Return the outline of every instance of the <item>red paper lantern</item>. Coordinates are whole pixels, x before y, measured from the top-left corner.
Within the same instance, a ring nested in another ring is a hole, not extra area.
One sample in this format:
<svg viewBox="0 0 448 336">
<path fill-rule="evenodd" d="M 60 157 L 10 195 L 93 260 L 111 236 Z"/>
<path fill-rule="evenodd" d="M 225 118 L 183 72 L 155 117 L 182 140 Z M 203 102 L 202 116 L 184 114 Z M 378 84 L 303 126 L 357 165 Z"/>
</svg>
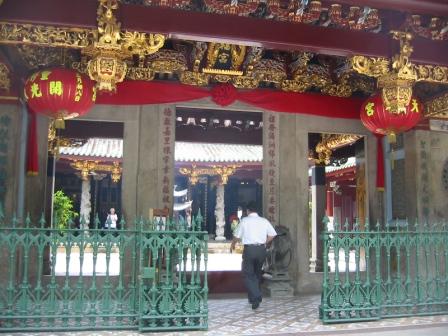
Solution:
<svg viewBox="0 0 448 336">
<path fill-rule="evenodd" d="M 420 120 L 423 110 L 423 105 L 413 96 L 410 103 L 407 107 L 405 113 L 396 114 L 388 111 L 385 107 L 380 93 L 379 93 L 366 100 L 361 108 L 360 118 L 365 127 L 377 135 L 387 135 L 391 143 L 395 142 L 396 135 L 415 127 Z"/>
<path fill-rule="evenodd" d="M 93 105 L 96 98 L 96 91 L 94 82 L 87 77 L 73 70 L 58 68 L 53 69 L 42 70 L 35 73 L 27 80 L 24 90 L 24 94 L 30 108 L 35 112 L 44 114 L 56 120 L 55 125 L 58 128 L 63 128 L 63 120 L 77 117 L 86 114 Z"/>
</svg>

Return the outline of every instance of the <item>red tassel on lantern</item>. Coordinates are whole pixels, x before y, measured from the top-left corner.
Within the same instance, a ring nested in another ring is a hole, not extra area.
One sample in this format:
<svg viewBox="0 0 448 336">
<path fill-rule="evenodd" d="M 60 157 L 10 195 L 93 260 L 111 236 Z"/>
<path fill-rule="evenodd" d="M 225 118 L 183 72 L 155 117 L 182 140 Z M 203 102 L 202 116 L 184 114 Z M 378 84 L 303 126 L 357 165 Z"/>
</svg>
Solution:
<svg viewBox="0 0 448 336">
<path fill-rule="evenodd" d="M 383 147 L 382 140 L 383 136 L 379 135 L 377 135 L 377 170 L 376 183 L 376 187 L 378 191 L 384 191 L 384 160 Z"/>
<path fill-rule="evenodd" d="M 37 118 L 36 114 L 31 110 L 29 114 L 30 118 L 28 135 L 27 144 L 27 174 L 30 176 L 34 176 L 38 175 L 39 166 L 38 165 L 38 154 L 37 131 L 37 123 L 36 118 Z"/>
</svg>

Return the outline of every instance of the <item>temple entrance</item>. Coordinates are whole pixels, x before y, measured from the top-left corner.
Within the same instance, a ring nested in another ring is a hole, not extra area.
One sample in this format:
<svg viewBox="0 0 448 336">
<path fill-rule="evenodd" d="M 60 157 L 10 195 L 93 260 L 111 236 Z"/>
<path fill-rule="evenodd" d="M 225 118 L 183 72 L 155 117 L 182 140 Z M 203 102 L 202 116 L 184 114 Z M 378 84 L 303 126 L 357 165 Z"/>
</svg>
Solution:
<svg viewBox="0 0 448 336">
<path fill-rule="evenodd" d="M 367 209 L 366 176 L 365 171 L 366 161 L 364 137 L 356 134 L 340 134 L 310 133 L 308 138 L 309 152 L 308 162 L 309 166 L 309 196 L 310 272 L 322 272 L 325 266 L 333 273 L 335 269 L 342 270 L 355 271 L 355 251 L 328 251 L 328 265 L 322 265 L 323 257 L 322 242 L 320 238 L 323 231 L 323 226 L 327 225 L 329 231 L 337 231 L 341 229 L 345 231 L 352 231 L 364 227 L 365 220 L 368 216 Z M 364 251 L 361 251 L 360 271 L 365 271 Z M 325 215 L 328 224 L 321 223 Z"/>
<path fill-rule="evenodd" d="M 243 292 L 244 288 L 240 273 L 241 265 L 242 248 L 231 254 L 229 250 L 234 231 L 242 217 L 245 216 L 246 205 L 251 201 L 255 201 L 262 214 L 262 171 L 263 157 L 262 134 L 263 123 L 261 113 L 252 113 L 232 111 L 223 111 L 183 108 L 178 108 L 176 113 L 174 210 L 175 216 L 190 218 L 200 213 L 203 217 L 203 230 L 209 233 L 208 273 L 210 293 Z"/>
<path fill-rule="evenodd" d="M 98 227 L 104 226 L 109 210 L 114 207 L 116 214 L 121 214 L 121 182 L 123 155 L 123 124 L 115 122 L 79 121 L 66 121 L 65 129 L 55 130 L 50 125 L 50 135 L 55 131 L 55 139 L 49 142 L 48 185 L 54 189 L 54 193 L 48 193 L 48 202 L 53 201 L 53 216 L 55 215 L 54 206 L 56 192 L 67 197 L 72 202 L 73 210 L 79 214 L 72 228 L 79 227 L 82 218 L 91 229 L 95 226 L 95 220 L 99 221 Z M 94 217 L 98 213 L 98 220 Z M 57 149 L 58 153 L 53 155 Z"/>
<path fill-rule="evenodd" d="M 105 230 L 112 229 L 120 229 L 122 224 L 122 207 L 121 182 L 123 155 L 123 124 L 114 122 L 76 121 L 67 121 L 64 129 L 56 129 L 50 124 L 49 139 L 49 156 L 47 179 L 47 202 L 48 206 L 47 221 L 51 228 L 63 230 L 68 229 L 83 230 L 86 234 L 95 229 Z M 86 275 L 103 275 L 107 273 L 112 276 L 119 275 L 120 271 L 119 248 L 112 248 L 108 257 L 112 262 L 106 271 L 106 253 L 102 251 L 95 251 L 88 246 L 83 252 L 82 270 L 80 270 L 80 251 L 76 246 L 68 253 L 64 247 L 58 247 L 55 255 L 56 261 L 53 265 L 55 275 L 79 275 L 81 271 Z M 116 217 L 108 217 L 113 208 Z M 94 258 L 98 258 L 99 262 L 94 268 Z M 72 256 L 67 263 L 67 256 L 71 252 Z M 53 271 L 48 268 L 47 272 Z"/>
</svg>

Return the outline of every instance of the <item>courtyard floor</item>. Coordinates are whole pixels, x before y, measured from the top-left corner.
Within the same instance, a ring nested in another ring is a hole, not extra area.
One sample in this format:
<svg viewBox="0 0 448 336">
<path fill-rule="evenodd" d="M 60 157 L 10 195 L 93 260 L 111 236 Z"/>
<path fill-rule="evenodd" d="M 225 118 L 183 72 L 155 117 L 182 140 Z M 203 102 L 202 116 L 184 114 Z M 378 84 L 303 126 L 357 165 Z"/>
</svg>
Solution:
<svg viewBox="0 0 448 336">
<path fill-rule="evenodd" d="M 389 335 L 393 336 L 406 335 L 429 335 L 433 336 L 448 335 L 448 315 L 429 316 L 425 317 L 391 318 L 378 321 L 323 325 L 318 318 L 318 307 L 320 299 L 318 296 L 307 296 L 278 299 L 265 298 L 259 309 L 253 311 L 246 298 L 240 297 L 226 297 L 209 299 L 209 331 L 149 333 L 145 335 L 156 335 L 160 336 L 175 335 L 190 335 L 195 336 L 204 335 L 220 335 L 224 336 L 231 335 L 334 335 Z M 82 332 L 46 332 L 40 333 L 32 332 L 7 334 L 2 335 L 39 336 L 106 336 L 142 335 L 135 331 L 86 331 Z"/>
</svg>

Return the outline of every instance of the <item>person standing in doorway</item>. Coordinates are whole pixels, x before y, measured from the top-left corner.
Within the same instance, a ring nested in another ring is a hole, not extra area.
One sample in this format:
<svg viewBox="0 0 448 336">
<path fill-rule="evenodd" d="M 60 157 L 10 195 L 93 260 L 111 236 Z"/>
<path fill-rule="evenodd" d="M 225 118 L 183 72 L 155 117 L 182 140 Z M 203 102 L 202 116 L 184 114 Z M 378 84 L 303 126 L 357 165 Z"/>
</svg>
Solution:
<svg viewBox="0 0 448 336">
<path fill-rule="evenodd" d="M 262 266 L 266 257 L 266 245 L 270 243 L 277 234 L 270 222 L 257 214 L 255 202 L 250 202 L 247 206 L 247 216 L 242 219 L 239 226 L 236 231 L 230 247 L 232 252 L 235 247 L 236 242 L 241 240 L 244 246 L 243 254 L 242 271 L 244 278 L 244 282 L 248 292 L 248 297 L 253 309 L 257 309 L 262 301 L 262 295 L 260 287 L 260 283 L 262 274 Z"/>
<path fill-rule="evenodd" d="M 116 229 L 117 227 L 118 216 L 117 215 L 114 208 L 111 208 L 106 220 L 105 227 L 107 229 Z"/>
</svg>

